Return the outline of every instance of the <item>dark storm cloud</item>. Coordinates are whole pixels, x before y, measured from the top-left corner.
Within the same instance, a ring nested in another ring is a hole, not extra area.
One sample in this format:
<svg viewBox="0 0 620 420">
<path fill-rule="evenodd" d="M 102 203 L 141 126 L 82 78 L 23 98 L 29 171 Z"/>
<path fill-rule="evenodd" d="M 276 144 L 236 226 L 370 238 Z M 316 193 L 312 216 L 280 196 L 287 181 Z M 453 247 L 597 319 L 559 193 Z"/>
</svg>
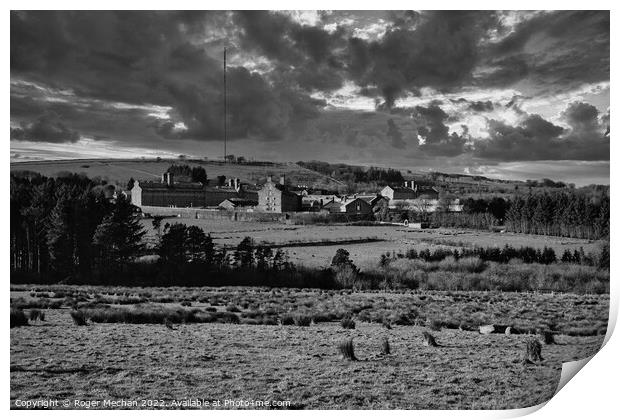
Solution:
<svg viewBox="0 0 620 420">
<path fill-rule="evenodd" d="M 601 115 L 591 104 L 574 103 L 562 113 L 564 128 L 527 112 L 527 102 L 542 94 L 568 92 L 581 84 L 609 80 L 609 12 L 545 12 L 524 16 L 515 27 L 506 27 L 501 13 L 468 11 L 389 12 L 362 17 L 354 12 L 346 14 L 352 23 L 341 24 L 324 16 L 317 25 L 304 24 L 283 12 L 11 12 L 11 114 L 13 139 L 36 138 L 40 141 L 71 142 L 80 137 L 107 138 L 133 144 L 179 144 L 180 139 L 213 140 L 223 138 L 224 111 L 222 48 L 227 45 L 229 53 L 228 84 L 229 138 L 257 139 L 266 147 L 295 146 L 312 141 L 345 146 L 370 156 L 407 149 L 426 157 L 477 157 L 499 161 L 555 159 L 609 159 L 609 113 Z M 488 123 L 489 139 L 472 139 L 467 126 L 450 133 L 450 127 L 478 114 L 475 133 L 488 113 L 499 119 L 507 111 L 521 120 L 517 125 L 491 119 Z M 323 98 L 336 107 L 352 105 L 361 95 L 375 99 L 375 112 L 331 109 Z M 422 95 L 425 106 L 398 109 L 394 105 L 396 99 Z M 510 101 L 493 91 L 498 87 L 516 90 L 517 95 Z M 30 92 L 12 82 L 32 81 L 42 87 Z M 468 95 L 479 88 L 484 91 L 483 100 L 474 100 Z M 268 140 L 286 140 L 279 144 L 265 145 Z M 440 95 L 445 103 L 431 100 Z"/>
<path fill-rule="evenodd" d="M 219 139 L 223 137 L 223 76 L 221 63 L 207 55 L 205 47 L 197 40 L 206 27 L 222 25 L 226 17 L 224 13 L 132 12 L 12 12 L 11 17 L 11 76 L 20 76 L 71 89 L 78 95 L 107 100 L 141 104 L 148 103 L 174 107 L 175 115 L 187 126 L 187 130 L 174 132 L 174 138 Z M 251 137 L 269 139 L 281 138 L 284 132 L 305 118 L 315 117 L 320 102 L 283 84 L 272 84 L 257 73 L 252 73 L 240 66 L 229 70 L 230 99 L 228 108 L 232 126 L 231 138 Z M 171 135 L 167 127 L 178 121 L 162 121 L 158 133 Z"/>
<path fill-rule="evenodd" d="M 391 114 L 406 116 L 412 124 L 416 127 L 417 137 L 422 140 L 422 145 L 418 139 L 414 144 L 418 146 L 418 150 L 429 156 L 456 156 L 462 154 L 467 151 L 466 143 L 470 139 L 467 126 L 462 126 L 463 133 L 460 135 L 454 132 L 450 133 L 449 128 L 446 124 L 451 118 L 440 106 L 440 101 L 432 101 L 427 107 L 421 106 L 417 106 L 413 108 L 395 108 L 391 110 Z"/>
<path fill-rule="evenodd" d="M 575 102 L 570 104 L 562 114 L 563 118 L 570 127 L 570 131 L 567 136 L 569 140 L 580 143 L 597 142 L 605 144 L 609 131 L 609 114 L 604 115 L 599 120 L 599 112 L 597 108 L 589 104 L 581 102 Z"/>
<path fill-rule="evenodd" d="M 399 149 L 404 149 L 406 146 L 406 144 L 403 140 L 403 136 L 397 125 L 395 123 L 393 119 L 389 119 L 387 122 L 388 126 L 386 135 L 391 139 L 391 143 L 392 147 Z"/>
<path fill-rule="evenodd" d="M 553 92 L 574 88 L 584 83 L 591 83 L 609 80 L 610 16 L 609 11 L 557 11 L 555 12 L 543 12 L 518 24 L 512 33 L 493 45 L 489 46 L 482 64 L 492 68 L 492 72 L 481 77 L 479 83 L 484 85 L 507 86 L 526 78 L 539 89 L 546 91 Z"/>
<path fill-rule="evenodd" d="M 500 121 L 490 120 L 487 125 L 490 137 L 487 141 L 481 140 L 477 142 L 475 152 L 480 157 L 501 160 L 536 160 L 553 159 L 560 151 L 559 135 L 565 130 L 545 120 L 538 115 L 529 115 L 519 126 L 512 126 Z"/>
<path fill-rule="evenodd" d="M 576 103 L 570 105 L 563 113 L 564 120 L 572 127 L 567 130 L 548 121 L 536 114 L 528 115 L 520 124 L 513 126 L 506 123 L 490 119 L 487 124 L 489 138 L 477 140 L 474 149 L 475 156 L 502 161 L 569 160 L 609 160 L 609 140 L 603 136 L 597 117 L 599 112 L 590 105 L 582 103 Z"/>
<path fill-rule="evenodd" d="M 441 90 L 453 88 L 469 79 L 478 61 L 478 46 L 481 40 L 486 37 L 489 29 L 499 24 L 494 12 L 457 11 L 424 12 L 417 20 L 415 25 L 396 25 L 389 29 L 383 38 L 377 41 L 368 42 L 355 38 L 350 39 L 349 49 L 350 59 L 348 66 L 349 73 L 360 86 L 378 86 L 388 106 L 392 106 L 395 100 L 408 92 L 416 93 L 421 87 L 429 86 Z"/>
<path fill-rule="evenodd" d="M 438 105 L 432 105 L 428 107 L 419 106 L 415 107 L 413 117 L 416 121 L 418 125 L 418 134 L 424 139 L 426 144 L 438 143 L 447 139 L 449 128 L 443 123 L 448 119 L 448 115 Z"/>
<path fill-rule="evenodd" d="M 288 16 L 278 13 L 266 11 L 239 11 L 234 14 L 234 22 L 240 27 L 240 39 L 242 48 L 262 54 L 276 63 L 273 76 L 308 90 L 334 90 L 342 86 L 344 78 L 342 54 L 337 52 L 345 46 L 344 31 L 340 30 L 330 33 L 325 30 L 315 26 L 303 25 L 294 21 Z"/>
<path fill-rule="evenodd" d="M 158 125 L 158 120 L 153 116 L 148 115 L 155 110 L 137 107 L 132 108 L 126 104 L 120 108 L 117 104 L 99 100 L 80 98 L 70 95 L 62 96 L 31 86 L 11 83 L 11 120 L 23 125 L 31 121 L 36 121 L 39 116 L 47 113 L 57 115 L 63 123 L 85 136 L 103 140 L 108 139 L 125 141 L 146 146 L 152 145 L 156 141 L 161 141 L 154 135 L 153 126 Z"/>
<path fill-rule="evenodd" d="M 55 143 L 76 142 L 80 137 L 78 132 L 67 127 L 57 114 L 53 113 L 47 113 L 38 117 L 35 122 L 29 124 L 24 122 L 20 127 L 11 127 L 10 134 L 11 139 L 39 142 L 50 142 Z"/>
</svg>

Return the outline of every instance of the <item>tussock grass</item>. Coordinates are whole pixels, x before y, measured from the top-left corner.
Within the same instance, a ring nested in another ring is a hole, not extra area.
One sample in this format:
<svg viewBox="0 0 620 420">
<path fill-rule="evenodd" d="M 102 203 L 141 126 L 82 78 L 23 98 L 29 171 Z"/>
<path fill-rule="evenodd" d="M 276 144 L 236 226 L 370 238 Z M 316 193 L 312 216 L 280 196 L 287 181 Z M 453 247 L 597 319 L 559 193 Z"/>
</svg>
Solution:
<svg viewBox="0 0 620 420">
<path fill-rule="evenodd" d="M 427 346 L 434 347 L 438 347 L 435 337 L 426 331 L 424 331 L 423 334 L 424 344 Z"/>
<path fill-rule="evenodd" d="M 355 322 L 352 318 L 348 317 L 344 318 L 343 318 L 340 323 L 343 328 L 346 329 L 355 329 Z"/>
<path fill-rule="evenodd" d="M 592 267 L 574 264 L 552 264 L 524 263 L 519 260 L 512 260 L 507 263 L 485 262 L 478 258 L 470 257 L 456 260 L 451 256 L 439 261 L 428 261 L 417 259 L 396 259 L 365 274 L 383 278 L 396 288 L 451 291 L 480 291 L 493 290 L 509 292 L 548 291 L 595 294 L 609 293 L 609 272 Z"/>
<path fill-rule="evenodd" d="M 354 339 L 350 338 L 344 340 L 339 343 L 338 347 L 343 359 L 352 361 L 356 361 L 358 360 L 355 355 L 354 350 L 353 340 Z"/>
<path fill-rule="evenodd" d="M 525 354 L 523 360 L 524 363 L 537 363 L 544 360 L 541 354 L 542 346 L 540 342 L 536 339 L 529 339 L 526 343 L 526 347 Z"/>
<path fill-rule="evenodd" d="M 29 320 L 32 321 L 38 321 L 36 320 L 44 321 L 45 319 L 45 313 L 37 309 L 31 309 L 29 312 Z"/>
<path fill-rule="evenodd" d="M 381 354 L 383 355 L 387 355 L 391 354 L 391 350 L 388 338 L 386 337 L 384 337 L 381 342 Z"/>
<path fill-rule="evenodd" d="M 10 313 L 10 328 L 29 325 L 28 320 L 23 310 L 16 308 L 11 308 Z"/>
<path fill-rule="evenodd" d="M 309 316 L 301 314 L 295 314 L 293 320 L 294 318 L 294 323 L 296 326 L 303 327 L 309 327 L 312 321 L 312 318 Z"/>
<path fill-rule="evenodd" d="M 443 326 L 443 322 L 439 320 L 435 319 L 431 319 L 427 320 L 427 328 L 433 331 L 441 331 L 441 330 Z"/>
<path fill-rule="evenodd" d="M 284 313 L 286 314 L 281 315 L 280 320 L 281 325 L 293 325 L 295 324 L 295 320 L 293 314 L 288 313 Z"/>
<path fill-rule="evenodd" d="M 21 298 L 11 299 L 11 306 L 20 309 L 59 309 L 62 305 L 62 300 L 54 300 L 46 298 L 28 299 Z"/>
<path fill-rule="evenodd" d="M 84 326 L 88 325 L 87 322 L 87 318 L 86 314 L 84 310 L 73 310 L 69 313 L 73 321 L 76 326 Z"/>
</svg>

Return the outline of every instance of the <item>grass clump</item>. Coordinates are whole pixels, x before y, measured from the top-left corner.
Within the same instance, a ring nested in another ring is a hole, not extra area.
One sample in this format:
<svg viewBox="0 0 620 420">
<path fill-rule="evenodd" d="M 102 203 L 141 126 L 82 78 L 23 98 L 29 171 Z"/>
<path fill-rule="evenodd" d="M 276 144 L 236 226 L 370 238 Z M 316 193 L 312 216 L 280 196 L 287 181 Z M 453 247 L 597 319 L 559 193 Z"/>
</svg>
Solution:
<svg viewBox="0 0 620 420">
<path fill-rule="evenodd" d="M 280 321 L 281 325 L 293 325 L 295 324 L 295 320 L 293 315 L 289 313 L 285 313 L 287 314 L 283 314 L 280 318 Z"/>
<path fill-rule="evenodd" d="M 28 320 L 23 310 L 16 308 L 11 308 L 10 313 L 10 328 L 29 325 Z"/>
<path fill-rule="evenodd" d="M 354 350 L 353 341 L 352 337 L 341 342 L 340 342 L 338 347 L 343 359 L 352 361 L 356 361 L 358 360 L 355 355 Z"/>
<path fill-rule="evenodd" d="M 342 319 L 340 323 L 341 325 L 344 329 L 355 329 L 355 322 L 352 318 L 348 317 L 346 317 Z"/>
<path fill-rule="evenodd" d="M 385 336 L 382 340 L 381 345 L 381 354 L 383 355 L 387 355 L 391 354 L 391 350 L 388 338 L 386 337 Z"/>
<path fill-rule="evenodd" d="M 312 319 L 310 316 L 300 314 L 296 314 L 294 317 L 294 324 L 297 326 L 302 327 L 306 327 L 310 326 Z"/>
<path fill-rule="evenodd" d="M 70 315 L 73 321 L 76 326 L 86 326 L 87 324 L 87 317 L 84 311 L 82 310 L 71 310 Z"/>
</svg>

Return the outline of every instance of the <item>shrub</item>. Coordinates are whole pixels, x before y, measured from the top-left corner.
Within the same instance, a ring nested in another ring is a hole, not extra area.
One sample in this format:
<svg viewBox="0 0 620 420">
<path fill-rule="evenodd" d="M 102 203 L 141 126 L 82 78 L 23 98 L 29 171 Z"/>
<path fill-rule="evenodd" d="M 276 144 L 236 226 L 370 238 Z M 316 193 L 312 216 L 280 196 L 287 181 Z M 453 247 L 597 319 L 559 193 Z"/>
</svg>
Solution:
<svg viewBox="0 0 620 420">
<path fill-rule="evenodd" d="M 11 308 L 10 313 L 10 328 L 29 325 L 28 324 L 28 320 L 23 310 L 15 308 Z"/>
<path fill-rule="evenodd" d="M 264 325 L 278 325 L 277 318 L 273 316 L 263 316 L 261 322 Z"/>
<path fill-rule="evenodd" d="M 220 318 L 221 322 L 225 323 L 238 324 L 240 321 L 239 317 L 236 313 L 230 312 L 223 312 Z"/>
<path fill-rule="evenodd" d="M 292 314 L 288 313 L 281 315 L 280 320 L 281 325 L 294 325 L 295 323 L 294 317 Z"/>
<path fill-rule="evenodd" d="M 334 274 L 334 279 L 338 287 L 348 289 L 354 288 L 358 285 L 359 275 L 358 271 L 354 266 L 350 265 L 338 265 L 333 268 Z"/>
<path fill-rule="evenodd" d="M 297 326 L 305 327 L 310 326 L 312 319 L 311 317 L 304 315 L 300 314 L 296 314 L 294 317 L 294 324 Z"/>
</svg>

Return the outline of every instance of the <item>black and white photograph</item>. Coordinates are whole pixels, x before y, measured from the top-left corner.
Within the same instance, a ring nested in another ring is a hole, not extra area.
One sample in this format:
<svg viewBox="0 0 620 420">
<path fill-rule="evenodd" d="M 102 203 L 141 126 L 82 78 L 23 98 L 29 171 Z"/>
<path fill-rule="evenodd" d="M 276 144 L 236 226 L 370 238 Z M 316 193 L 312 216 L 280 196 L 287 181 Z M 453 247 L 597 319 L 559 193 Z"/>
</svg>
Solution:
<svg viewBox="0 0 620 420">
<path fill-rule="evenodd" d="M 10 274 L 10 410 L 516 410 L 545 405 L 557 391 L 564 364 L 595 356 L 610 332 L 610 10 L 12 10 L 10 14 L 10 139 L 10 248 L 5 274 Z"/>
</svg>

